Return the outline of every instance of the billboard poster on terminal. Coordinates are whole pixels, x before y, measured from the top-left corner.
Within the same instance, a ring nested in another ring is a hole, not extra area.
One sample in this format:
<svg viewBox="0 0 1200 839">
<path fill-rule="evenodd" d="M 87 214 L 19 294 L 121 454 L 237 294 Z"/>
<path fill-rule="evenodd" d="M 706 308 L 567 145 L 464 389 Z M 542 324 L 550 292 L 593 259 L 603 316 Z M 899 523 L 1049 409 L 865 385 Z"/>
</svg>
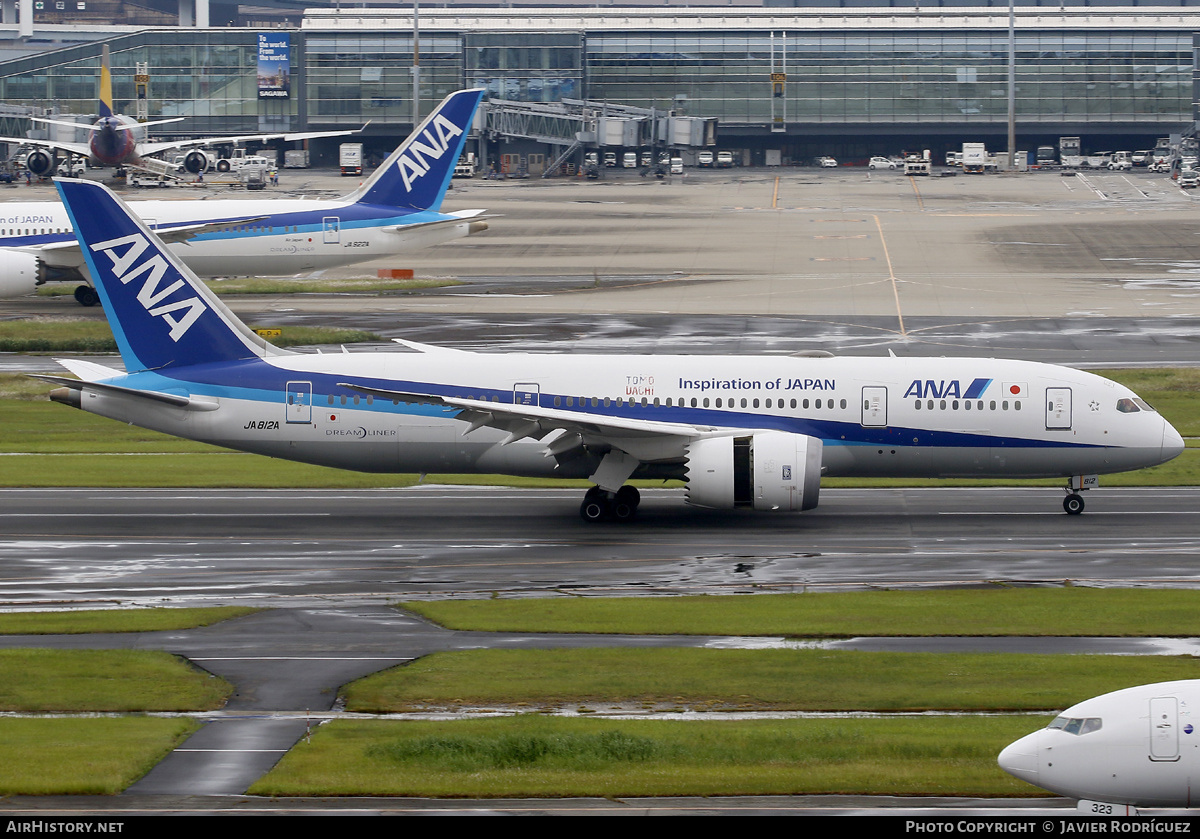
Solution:
<svg viewBox="0 0 1200 839">
<path fill-rule="evenodd" d="M 290 33 L 258 33 L 258 54 L 257 75 L 258 99 L 287 99 L 290 95 Z"/>
</svg>

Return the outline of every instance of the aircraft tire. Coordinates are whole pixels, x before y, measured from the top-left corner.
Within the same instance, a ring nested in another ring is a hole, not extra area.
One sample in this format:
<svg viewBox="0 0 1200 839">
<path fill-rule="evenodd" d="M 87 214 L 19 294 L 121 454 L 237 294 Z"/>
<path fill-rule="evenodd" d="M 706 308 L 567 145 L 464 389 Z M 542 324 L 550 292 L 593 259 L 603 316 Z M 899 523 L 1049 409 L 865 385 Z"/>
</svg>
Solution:
<svg viewBox="0 0 1200 839">
<path fill-rule="evenodd" d="M 585 498 L 580 507 L 580 515 L 583 520 L 587 522 L 597 522 L 607 518 L 609 511 L 609 506 L 602 498 Z"/>
<path fill-rule="evenodd" d="M 99 297 L 97 293 L 91 286 L 85 285 L 80 285 L 75 289 L 74 294 L 75 299 L 81 306 L 90 307 L 97 305 L 99 302 Z"/>
<path fill-rule="evenodd" d="M 622 486 L 613 500 L 611 509 L 613 518 L 618 521 L 629 521 L 636 517 L 638 507 L 640 503 L 640 494 L 636 487 L 630 486 Z"/>
<path fill-rule="evenodd" d="M 1072 493 L 1067 495 L 1063 501 L 1063 509 L 1070 515 L 1079 515 L 1084 511 L 1085 505 L 1083 498 L 1080 495 Z"/>
</svg>

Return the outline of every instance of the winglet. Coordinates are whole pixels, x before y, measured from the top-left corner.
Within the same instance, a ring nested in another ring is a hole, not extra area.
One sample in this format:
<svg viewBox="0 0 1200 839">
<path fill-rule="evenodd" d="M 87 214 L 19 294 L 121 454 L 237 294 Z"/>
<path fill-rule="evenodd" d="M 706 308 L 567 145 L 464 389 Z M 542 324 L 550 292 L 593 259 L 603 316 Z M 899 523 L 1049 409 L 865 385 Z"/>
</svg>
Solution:
<svg viewBox="0 0 1200 839">
<path fill-rule="evenodd" d="M 284 353 L 252 333 L 105 185 L 89 181 L 56 179 L 56 186 L 65 205 L 87 264 L 88 272 L 98 292 L 128 372 L 224 362 Z"/>
<path fill-rule="evenodd" d="M 376 170 L 365 184 L 346 198 L 352 201 L 421 210 L 439 210 L 467 136 L 471 129 L 474 114 L 484 94 L 482 89 L 458 91 L 447 96 L 403 143 Z"/>
</svg>

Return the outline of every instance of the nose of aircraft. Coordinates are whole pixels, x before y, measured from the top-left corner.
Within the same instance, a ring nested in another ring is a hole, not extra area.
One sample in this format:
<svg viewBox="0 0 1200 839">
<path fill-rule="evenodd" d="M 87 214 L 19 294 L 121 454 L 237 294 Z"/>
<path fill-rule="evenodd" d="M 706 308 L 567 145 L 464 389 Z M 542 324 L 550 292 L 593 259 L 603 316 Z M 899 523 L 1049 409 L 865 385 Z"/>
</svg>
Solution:
<svg viewBox="0 0 1200 839">
<path fill-rule="evenodd" d="M 1035 732 L 1014 742 L 1002 750 L 998 757 L 998 764 L 1002 769 L 1015 777 L 1032 784 L 1037 785 L 1039 764 L 1037 742 L 1039 733 Z"/>
<path fill-rule="evenodd" d="M 1168 422 L 1164 418 L 1163 423 L 1164 424 L 1161 454 L 1163 462 L 1169 461 L 1179 455 L 1184 450 L 1184 443 L 1183 439 L 1177 430 Z"/>
</svg>

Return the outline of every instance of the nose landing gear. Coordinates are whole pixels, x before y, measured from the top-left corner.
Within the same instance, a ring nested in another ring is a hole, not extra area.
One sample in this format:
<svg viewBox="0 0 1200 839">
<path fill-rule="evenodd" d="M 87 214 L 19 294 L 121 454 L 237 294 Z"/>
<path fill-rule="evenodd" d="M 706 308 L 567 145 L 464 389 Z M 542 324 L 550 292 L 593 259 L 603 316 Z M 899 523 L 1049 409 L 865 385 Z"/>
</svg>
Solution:
<svg viewBox="0 0 1200 839">
<path fill-rule="evenodd" d="M 1099 486 L 1099 475 L 1093 474 L 1089 475 L 1074 475 L 1069 477 L 1067 485 L 1064 489 L 1066 495 L 1063 501 L 1063 508 L 1068 515 L 1079 515 L 1084 511 L 1085 503 L 1080 493 Z"/>
<path fill-rule="evenodd" d="M 595 522 L 606 520 L 621 522 L 628 522 L 635 518 L 640 501 L 640 492 L 634 487 L 626 485 L 621 487 L 616 493 L 607 492 L 599 487 L 589 489 L 580 507 L 580 516 L 584 521 Z"/>
</svg>

